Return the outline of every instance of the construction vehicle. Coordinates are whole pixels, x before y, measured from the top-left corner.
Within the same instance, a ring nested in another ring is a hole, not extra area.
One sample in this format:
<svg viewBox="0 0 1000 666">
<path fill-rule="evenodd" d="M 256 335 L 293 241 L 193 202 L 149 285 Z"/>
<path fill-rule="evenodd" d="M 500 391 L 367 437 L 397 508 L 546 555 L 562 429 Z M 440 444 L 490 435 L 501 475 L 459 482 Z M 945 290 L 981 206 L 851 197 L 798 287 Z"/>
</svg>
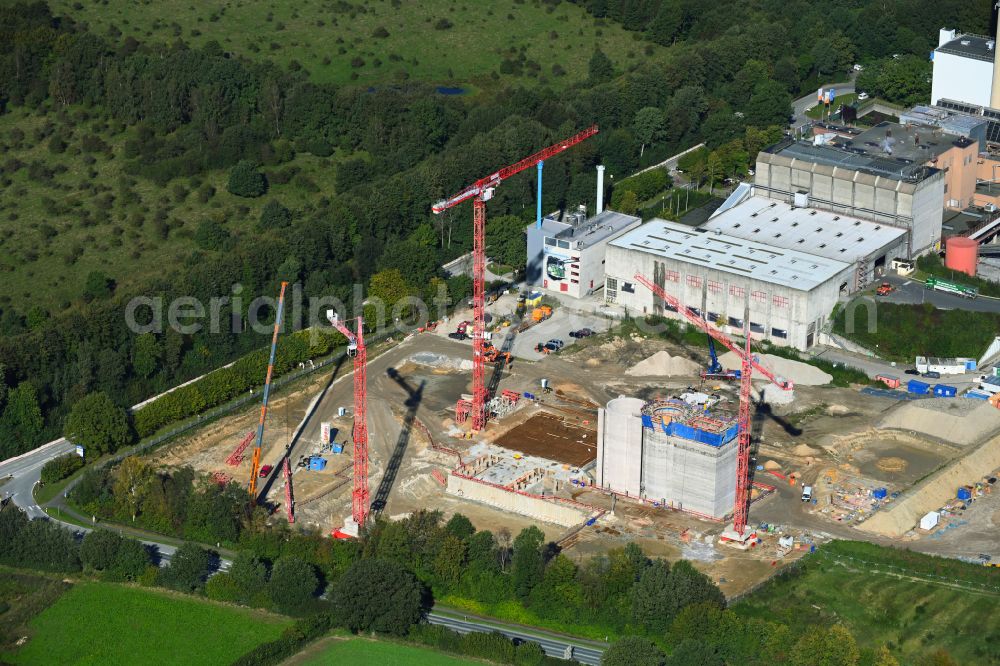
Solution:
<svg viewBox="0 0 1000 666">
<path fill-rule="evenodd" d="M 464 340 L 468 338 L 468 328 L 471 322 L 467 321 L 464 321 L 459 324 L 454 332 L 449 333 L 448 337 L 458 340 Z"/>
<path fill-rule="evenodd" d="M 894 287 L 887 282 L 882 282 L 876 290 L 876 296 L 886 296 L 895 291 Z"/>
<path fill-rule="evenodd" d="M 718 359 L 714 340 L 710 334 L 708 337 L 708 343 L 710 359 L 708 367 L 700 373 L 703 380 L 739 381 L 741 378 L 741 370 L 725 370 Z"/>
<path fill-rule="evenodd" d="M 934 290 L 961 296 L 967 298 L 976 298 L 978 295 L 978 288 L 945 280 L 935 277 L 931 277 L 926 280 L 925 284 L 926 288 Z"/>
<path fill-rule="evenodd" d="M 532 314 L 532 320 L 535 322 L 540 322 L 552 317 L 552 307 L 547 305 L 543 305 L 533 309 Z"/>
<path fill-rule="evenodd" d="M 501 351 L 495 347 L 489 342 L 485 342 L 483 352 L 485 361 L 490 363 L 497 362 L 502 362 L 508 365 L 512 362 L 512 355 L 508 352 Z"/>
<path fill-rule="evenodd" d="M 486 222 L 486 202 L 493 198 L 498 187 L 506 180 L 532 167 L 540 168 L 544 161 L 597 134 L 599 129 L 594 125 L 587 129 L 477 180 L 450 197 L 431 205 L 433 214 L 440 214 L 471 199 L 473 205 L 473 265 L 472 269 L 473 285 L 473 375 L 471 409 L 466 409 L 465 400 L 460 398 L 456 406 L 456 417 L 460 414 L 471 416 L 471 430 L 481 431 L 486 426 L 488 393 L 485 377 L 485 360 L 482 355 L 485 329 L 485 300 L 486 246 L 485 236 Z"/>
</svg>

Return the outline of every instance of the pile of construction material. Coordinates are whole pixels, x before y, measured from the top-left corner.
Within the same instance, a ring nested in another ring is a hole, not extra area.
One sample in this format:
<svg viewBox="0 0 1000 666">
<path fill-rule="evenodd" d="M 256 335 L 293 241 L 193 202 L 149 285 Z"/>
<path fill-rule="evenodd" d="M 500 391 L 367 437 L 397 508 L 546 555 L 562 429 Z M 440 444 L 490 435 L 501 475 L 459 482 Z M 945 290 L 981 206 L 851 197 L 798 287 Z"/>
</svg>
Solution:
<svg viewBox="0 0 1000 666">
<path fill-rule="evenodd" d="M 992 434 L 1000 430 L 1000 411 L 988 403 L 960 398 L 940 398 L 942 399 L 909 401 L 901 404 L 890 412 L 880 423 L 879 427 L 912 431 L 940 439 L 957 445 L 964 446 L 981 442 Z"/>
<path fill-rule="evenodd" d="M 441 354 L 430 352 L 419 352 L 409 356 L 409 361 L 415 364 L 429 367 L 441 370 L 454 371 L 462 371 L 471 370 L 473 365 L 473 361 L 466 359 L 461 359 Z"/>
<path fill-rule="evenodd" d="M 779 377 L 791 381 L 796 385 L 824 385 L 832 381 L 832 376 L 813 365 L 769 354 L 760 354 L 758 358 L 758 363 Z M 741 369 L 742 363 L 740 357 L 731 351 L 720 356 L 719 360 L 723 367 L 730 370 Z"/>
<path fill-rule="evenodd" d="M 664 376 L 668 377 L 697 375 L 701 367 L 695 362 L 681 356 L 672 356 L 665 351 L 660 351 L 627 369 L 626 374 L 632 376 Z"/>
</svg>

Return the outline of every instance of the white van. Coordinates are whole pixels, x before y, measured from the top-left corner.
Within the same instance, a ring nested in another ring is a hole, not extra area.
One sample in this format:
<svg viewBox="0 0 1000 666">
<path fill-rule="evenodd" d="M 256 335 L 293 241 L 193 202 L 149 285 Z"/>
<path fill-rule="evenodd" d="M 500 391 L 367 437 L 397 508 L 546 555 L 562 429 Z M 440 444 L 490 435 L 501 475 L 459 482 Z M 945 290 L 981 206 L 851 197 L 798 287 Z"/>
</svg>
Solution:
<svg viewBox="0 0 1000 666">
<path fill-rule="evenodd" d="M 806 502 L 810 502 L 812 499 L 812 486 L 804 486 L 802 489 L 801 501 Z"/>
</svg>

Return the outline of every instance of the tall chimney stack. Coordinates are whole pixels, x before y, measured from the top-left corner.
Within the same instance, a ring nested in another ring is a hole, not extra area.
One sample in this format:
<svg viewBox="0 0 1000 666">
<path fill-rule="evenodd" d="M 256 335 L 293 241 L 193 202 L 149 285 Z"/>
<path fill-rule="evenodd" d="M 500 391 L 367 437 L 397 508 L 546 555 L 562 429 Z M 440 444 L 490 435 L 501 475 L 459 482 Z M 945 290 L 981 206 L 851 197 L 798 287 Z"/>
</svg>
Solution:
<svg viewBox="0 0 1000 666">
<path fill-rule="evenodd" d="M 595 215 L 599 214 L 603 212 L 604 200 L 604 173 L 605 169 L 604 165 L 597 165 L 597 184 L 596 207 Z"/>
<path fill-rule="evenodd" d="M 1000 41 L 1000 25 L 997 21 L 998 3 L 994 3 L 994 5 L 991 9 L 991 21 L 993 29 L 991 33 L 994 39 L 994 45 L 992 52 L 994 60 L 990 107 L 994 108 L 1000 108 L 1000 57 L 997 56 L 996 47 L 996 43 Z"/>
</svg>

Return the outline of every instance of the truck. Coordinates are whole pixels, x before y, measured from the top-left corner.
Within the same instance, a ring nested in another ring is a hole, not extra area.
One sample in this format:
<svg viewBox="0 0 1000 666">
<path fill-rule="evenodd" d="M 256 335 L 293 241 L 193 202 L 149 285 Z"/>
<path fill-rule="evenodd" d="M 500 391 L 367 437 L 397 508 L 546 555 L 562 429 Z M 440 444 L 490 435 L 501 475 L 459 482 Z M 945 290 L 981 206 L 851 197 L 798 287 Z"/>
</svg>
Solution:
<svg viewBox="0 0 1000 666">
<path fill-rule="evenodd" d="M 893 286 L 887 282 L 883 282 L 877 287 L 876 292 L 876 296 L 886 296 L 893 292 L 894 290 Z"/>
<path fill-rule="evenodd" d="M 925 283 L 925 287 L 932 290 L 958 295 L 967 298 L 976 298 L 978 295 L 978 288 L 954 282 L 935 277 L 929 277 Z"/>
</svg>

